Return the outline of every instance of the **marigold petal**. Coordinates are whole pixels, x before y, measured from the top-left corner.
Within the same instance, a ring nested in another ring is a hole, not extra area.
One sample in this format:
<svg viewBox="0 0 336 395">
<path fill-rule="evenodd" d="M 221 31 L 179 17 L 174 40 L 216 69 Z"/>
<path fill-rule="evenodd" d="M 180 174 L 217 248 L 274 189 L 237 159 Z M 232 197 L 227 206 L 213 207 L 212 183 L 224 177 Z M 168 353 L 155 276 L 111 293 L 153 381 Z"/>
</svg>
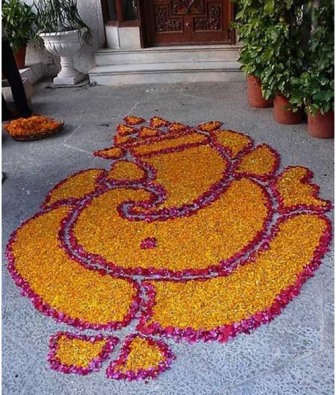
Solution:
<svg viewBox="0 0 336 395">
<path fill-rule="evenodd" d="M 37 307 L 46 312 L 52 309 L 59 313 L 58 316 L 71 323 L 77 320 L 86 323 L 90 326 L 125 324 L 130 318 L 130 314 L 133 301 L 137 294 L 137 289 L 130 281 L 116 278 L 86 268 L 70 258 L 60 246 L 58 235 L 62 221 L 69 211 L 69 207 L 60 207 L 33 218 L 18 230 L 10 248 L 10 254 L 13 261 L 13 274 L 20 277 L 20 283 L 24 282 L 30 286 L 30 292 L 34 293 L 34 299 L 38 302 Z M 43 305 L 39 305 L 41 299 Z"/>
<path fill-rule="evenodd" d="M 95 151 L 93 155 L 99 157 L 106 159 L 119 159 L 125 155 L 125 150 L 121 149 L 123 148 L 116 147 L 112 147 L 110 148 L 106 148 L 102 150 L 96 151 Z"/>
<path fill-rule="evenodd" d="M 330 203 L 331 202 L 317 198 L 319 187 L 309 182 L 313 175 L 309 169 L 299 166 L 287 168 L 277 179 L 274 186 L 278 194 L 282 211 L 294 210 L 300 208 L 310 208 L 318 211 L 323 210 L 330 209 Z"/>
<path fill-rule="evenodd" d="M 118 208 L 122 202 L 150 199 L 148 192 L 138 190 L 126 189 L 110 190 L 94 199 L 91 205 L 81 212 L 74 225 L 73 232 L 78 244 L 86 251 L 97 254 L 105 260 L 107 265 L 131 269 L 142 268 L 149 268 L 161 270 L 167 270 L 204 269 L 213 265 L 219 265 L 221 260 L 228 259 L 250 246 L 253 241 L 263 230 L 269 214 L 266 196 L 262 188 L 256 183 L 247 179 L 241 179 L 233 182 L 229 188 L 216 200 L 211 204 L 198 211 L 193 215 L 166 221 L 131 221 L 119 215 Z M 141 248 L 142 241 L 148 237 L 156 239 L 157 243 L 155 248 L 145 249 Z"/>
<path fill-rule="evenodd" d="M 150 120 L 150 126 L 155 128 L 166 127 L 170 125 L 171 123 L 168 121 L 162 118 L 158 117 L 152 117 Z"/>
<path fill-rule="evenodd" d="M 215 131 L 210 133 L 211 137 L 227 152 L 229 153 L 232 158 L 236 158 L 238 154 L 247 149 L 252 147 L 253 142 L 251 138 L 246 135 L 234 131 L 228 130 L 221 130 Z"/>
<path fill-rule="evenodd" d="M 118 343 L 118 339 L 114 337 L 105 337 L 101 335 L 95 336 L 77 335 L 66 332 L 59 332 L 54 336 L 52 336 L 49 344 L 50 350 L 48 358 L 50 365 L 52 369 L 66 373 L 75 373 L 83 375 L 99 370 L 102 364 L 102 362 L 108 358 L 114 347 Z"/>
<path fill-rule="evenodd" d="M 142 127 L 138 135 L 140 137 L 138 138 L 143 138 L 156 137 L 160 135 L 161 133 L 158 129 L 154 129 L 146 127 Z"/>
<path fill-rule="evenodd" d="M 71 176 L 57 184 L 48 194 L 43 206 L 49 206 L 57 202 L 70 199 L 75 200 L 82 198 L 86 195 L 94 191 L 97 187 L 97 183 L 100 177 L 102 177 L 106 172 L 101 169 L 91 169 L 82 171 Z"/>
<path fill-rule="evenodd" d="M 236 169 L 236 173 L 245 175 L 254 176 L 261 179 L 267 179 L 274 175 L 278 168 L 279 164 L 279 154 L 266 144 L 262 144 L 257 147 L 252 151 L 246 154 L 241 160 L 237 168 Z"/>
<path fill-rule="evenodd" d="M 137 335 L 130 335 L 125 341 L 118 360 L 111 363 L 107 370 L 107 376 L 111 378 L 132 380 L 135 379 L 154 378 L 161 372 L 167 369 L 174 358 L 175 358 L 168 348 L 163 342 Z"/>
<path fill-rule="evenodd" d="M 196 280 L 180 282 L 170 281 L 151 281 L 150 283 L 155 289 L 155 302 L 151 309 L 152 315 L 148 323 L 157 323 L 162 329 L 171 326 L 181 329 L 191 328 L 195 330 L 210 330 L 219 326 L 238 322 L 270 307 L 277 296 L 282 290 L 295 283 L 298 276 L 309 263 L 313 260 L 315 252 L 320 246 L 322 237 L 328 226 L 325 218 L 315 215 L 301 214 L 288 219 L 279 225 L 279 230 L 271 242 L 268 249 L 257 254 L 254 260 L 250 260 L 249 264 L 241 266 L 228 276 L 205 280 Z"/>
<path fill-rule="evenodd" d="M 114 163 L 112 167 L 107 176 L 107 179 L 111 179 L 121 181 L 121 180 L 130 181 L 138 181 L 144 179 L 146 176 L 144 169 L 137 164 L 126 160 L 122 160 Z"/>
<path fill-rule="evenodd" d="M 201 124 L 197 126 L 197 130 L 198 129 L 205 132 L 210 132 L 220 128 L 223 123 L 218 121 L 209 121 L 211 122 L 206 122 Z"/>
<path fill-rule="evenodd" d="M 126 116 L 124 119 L 124 120 L 127 125 L 137 125 L 145 122 L 145 119 L 140 117 L 132 116 Z"/>
</svg>

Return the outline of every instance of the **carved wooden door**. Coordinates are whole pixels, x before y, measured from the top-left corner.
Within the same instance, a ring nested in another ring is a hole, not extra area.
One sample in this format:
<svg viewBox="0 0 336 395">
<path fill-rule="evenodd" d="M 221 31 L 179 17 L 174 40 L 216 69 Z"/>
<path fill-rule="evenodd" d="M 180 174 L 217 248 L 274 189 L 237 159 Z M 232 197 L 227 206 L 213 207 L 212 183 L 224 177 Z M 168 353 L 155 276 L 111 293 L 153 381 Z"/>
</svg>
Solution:
<svg viewBox="0 0 336 395">
<path fill-rule="evenodd" d="M 233 6 L 229 0 L 148 0 L 144 2 L 144 23 L 146 27 L 147 35 L 147 44 L 155 46 L 166 45 L 219 44 L 229 44 L 233 43 L 233 36 L 230 28 L 233 12 Z"/>
</svg>

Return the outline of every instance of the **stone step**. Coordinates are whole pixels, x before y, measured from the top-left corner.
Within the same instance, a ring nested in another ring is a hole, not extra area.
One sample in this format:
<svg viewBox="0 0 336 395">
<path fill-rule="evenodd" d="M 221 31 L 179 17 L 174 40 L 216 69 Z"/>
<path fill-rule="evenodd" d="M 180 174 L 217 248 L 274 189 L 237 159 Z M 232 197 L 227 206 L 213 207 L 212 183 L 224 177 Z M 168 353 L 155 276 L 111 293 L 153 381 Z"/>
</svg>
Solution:
<svg viewBox="0 0 336 395">
<path fill-rule="evenodd" d="M 113 65 L 142 64 L 146 63 L 187 62 L 218 61 L 237 61 L 239 54 L 240 46 L 220 45 L 211 45 L 209 46 L 181 46 L 171 47 L 149 48 L 133 50 L 123 50 L 101 49 L 97 50 L 95 53 L 96 66 Z"/>
<path fill-rule="evenodd" d="M 202 61 L 192 62 L 187 61 L 183 62 L 178 62 L 146 63 L 97 66 L 90 70 L 89 75 L 91 83 L 96 83 L 100 85 L 122 85 L 133 84 L 156 83 L 174 83 L 207 82 L 240 81 L 244 79 L 244 75 L 239 69 L 241 64 L 236 61 Z"/>
</svg>

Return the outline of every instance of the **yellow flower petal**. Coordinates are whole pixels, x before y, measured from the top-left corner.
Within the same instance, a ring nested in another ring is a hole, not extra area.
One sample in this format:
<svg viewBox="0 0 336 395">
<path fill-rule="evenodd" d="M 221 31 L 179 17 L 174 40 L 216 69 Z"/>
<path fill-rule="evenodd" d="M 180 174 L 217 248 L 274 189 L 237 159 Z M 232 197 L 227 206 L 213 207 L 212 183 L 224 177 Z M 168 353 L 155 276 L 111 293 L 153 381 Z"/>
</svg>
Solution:
<svg viewBox="0 0 336 395">
<path fill-rule="evenodd" d="M 315 251 L 320 243 L 320 239 L 326 229 L 326 224 L 324 220 L 316 215 L 307 215 L 303 214 L 288 220 L 281 225 L 278 233 L 272 241 L 269 250 L 259 253 L 255 260 L 239 268 L 229 276 L 201 281 L 194 280 L 184 283 L 178 282 L 156 281 L 150 283 L 155 287 L 156 295 L 151 322 L 159 323 L 161 327 L 171 326 L 183 329 L 190 327 L 196 330 L 202 329 L 209 330 L 221 325 L 237 322 L 271 306 L 276 296 L 284 289 L 295 282 L 297 276 L 312 259 Z"/>
</svg>

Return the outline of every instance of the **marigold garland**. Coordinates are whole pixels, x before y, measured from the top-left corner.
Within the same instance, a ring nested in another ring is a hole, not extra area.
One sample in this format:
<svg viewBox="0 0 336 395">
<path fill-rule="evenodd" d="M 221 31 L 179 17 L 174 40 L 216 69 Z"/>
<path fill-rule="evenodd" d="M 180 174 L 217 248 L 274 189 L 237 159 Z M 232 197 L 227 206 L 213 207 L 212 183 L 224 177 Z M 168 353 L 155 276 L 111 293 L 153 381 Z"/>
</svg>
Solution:
<svg viewBox="0 0 336 395">
<path fill-rule="evenodd" d="M 114 143 L 123 147 L 111 147 L 94 152 L 96 156 L 114 161 L 110 170 L 90 169 L 74 174 L 58 184 L 50 191 L 39 213 L 21 225 L 12 235 L 7 248 L 8 266 L 13 279 L 38 310 L 47 315 L 81 330 L 113 330 L 128 326 L 131 321 L 136 322 L 136 332 L 126 337 L 119 358 L 107 366 L 107 378 L 131 380 L 154 378 L 169 366 L 174 357 L 167 345 L 149 336 L 171 337 L 177 340 L 226 342 L 242 332 L 247 333 L 275 318 L 299 292 L 302 285 L 317 269 L 330 242 L 332 225 L 324 213 L 331 209 L 331 202 L 318 198 L 318 187 L 311 183 L 312 173 L 302 166 L 288 167 L 278 174 L 280 160 L 277 152 L 265 144 L 254 147 L 252 139 L 244 134 L 223 128 L 221 121 L 203 122 L 195 128 L 153 116 L 147 125 L 143 118 L 129 115 L 118 125 Z M 101 335 L 87 336 L 60 332 L 51 338 L 48 361 L 53 369 L 66 373 L 86 374 L 99 369 L 118 340 Z M 145 124 L 138 129 L 133 126 Z"/>
</svg>

